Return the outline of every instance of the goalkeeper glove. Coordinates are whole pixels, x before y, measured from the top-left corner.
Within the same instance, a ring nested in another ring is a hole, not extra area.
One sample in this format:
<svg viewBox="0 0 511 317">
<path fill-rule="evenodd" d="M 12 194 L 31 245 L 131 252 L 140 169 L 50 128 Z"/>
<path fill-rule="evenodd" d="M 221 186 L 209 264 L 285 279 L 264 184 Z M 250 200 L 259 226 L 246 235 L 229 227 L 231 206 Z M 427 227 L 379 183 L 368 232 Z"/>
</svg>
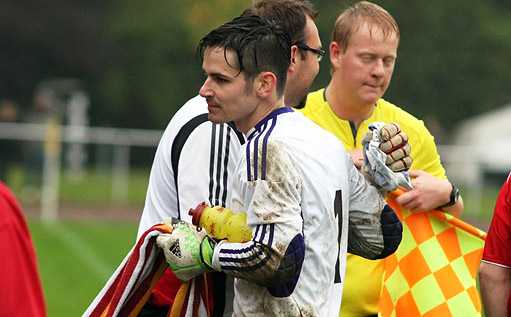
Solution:
<svg viewBox="0 0 511 317">
<path fill-rule="evenodd" d="M 173 218 L 166 218 L 163 222 L 173 229 L 170 234 L 162 234 L 157 237 L 156 242 L 159 247 L 163 249 L 167 261 L 174 274 L 183 282 L 200 275 L 212 271 L 212 263 L 213 250 L 217 243 L 202 230 L 198 231 L 196 227 L 186 222 Z"/>
<path fill-rule="evenodd" d="M 411 149 L 408 143 L 408 137 L 406 133 L 402 132 L 398 124 L 394 123 L 373 122 L 369 126 L 370 132 L 363 135 L 362 141 L 364 152 L 364 162 L 361 169 L 362 173 L 367 180 L 381 190 L 388 191 L 393 191 L 400 185 L 410 190 L 412 189 L 410 181 L 409 175 L 406 171 L 411 166 L 412 160 L 409 154 Z M 387 194 L 382 192 L 383 196 Z"/>
<path fill-rule="evenodd" d="M 398 123 L 388 123 L 383 126 L 380 131 L 380 138 L 381 142 L 379 147 L 386 155 L 386 160 L 385 164 L 394 172 L 407 171 L 410 167 L 412 163 L 412 159 L 410 156 L 411 148 L 408 142 L 408 135 L 404 132 L 402 132 Z M 368 131 L 363 135 L 362 144 L 365 149 L 365 144 L 371 141 L 373 137 L 373 131 Z"/>
</svg>

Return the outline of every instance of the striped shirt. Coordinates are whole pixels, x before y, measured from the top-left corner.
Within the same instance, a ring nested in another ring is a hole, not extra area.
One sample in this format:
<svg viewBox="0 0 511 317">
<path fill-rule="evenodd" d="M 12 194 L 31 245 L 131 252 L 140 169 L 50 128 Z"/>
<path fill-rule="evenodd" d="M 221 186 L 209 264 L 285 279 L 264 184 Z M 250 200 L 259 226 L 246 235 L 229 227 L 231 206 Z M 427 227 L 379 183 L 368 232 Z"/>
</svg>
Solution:
<svg viewBox="0 0 511 317">
<path fill-rule="evenodd" d="M 207 103 L 203 97 L 196 96 L 183 105 L 176 113 L 168 125 L 158 145 L 150 175 L 149 182 L 144 209 L 140 221 L 137 239 L 147 230 L 154 225 L 169 217 L 178 218 L 191 223 L 191 218 L 188 214 L 189 208 L 194 208 L 200 203 L 205 202 L 212 206 L 216 205 L 230 208 L 231 192 L 235 166 L 241 144 L 245 142 L 244 136 L 233 128 L 232 124 L 213 124 L 208 119 Z M 181 283 L 168 269 L 158 283 L 149 299 L 150 304 L 165 307 L 170 306 Z M 223 273 L 212 273 L 215 301 L 214 310 L 216 314 L 223 311 L 228 316 L 232 310 L 232 296 L 226 295 L 226 291 L 232 290 L 232 278 L 227 280 Z"/>
</svg>

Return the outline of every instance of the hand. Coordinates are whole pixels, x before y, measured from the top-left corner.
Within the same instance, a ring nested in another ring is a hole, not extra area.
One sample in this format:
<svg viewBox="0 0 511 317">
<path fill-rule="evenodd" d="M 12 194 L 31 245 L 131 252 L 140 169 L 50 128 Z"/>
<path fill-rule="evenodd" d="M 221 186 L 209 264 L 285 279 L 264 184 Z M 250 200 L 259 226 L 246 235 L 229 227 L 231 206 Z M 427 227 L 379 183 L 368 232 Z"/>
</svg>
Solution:
<svg viewBox="0 0 511 317">
<path fill-rule="evenodd" d="M 380 138 L 382 141 L 379 147 L 387 156 L 385 164 L 394 172 L 405 171 L 409 169 L 413 162 L 410 156 L 411 148 L 408 142 L 408 135 L 404 132 L 402 132 L 400 126 L 396 123 L 389 123 L 384 125 L 380 132 Z M 365 148 L 365 144 L 371 141 L 373 135 L 373 131 L 367 131 L 362 138 L 362 144 Z"/>
<path fill-rule="evenodd" d="M 405 171 L 409 169 L 412 163 L 412 159 L 410 156 L 411 148 L 408 142 L 408 136 L 406 133 L 402 132 L 400 126 L 396 123 L 387 123 L 381 130 L 380 135 L 383 141 L 380 145 L 380 149 L 387 154 L 386 164 L 393 172 Z"/>
<path fill-rule="evenodd" d="M 360 170 L 363 164 L 364 160 L 363 149 L 361 148 L 357 148 L 359 149 L 355 149 L 348 151 L 348 153 L 352 158 L 354 165 Z"/>
<path fill-rule="evenodd" d="M 421 170 L 409 170 L 410 178 L 416 178 L 411 181 L 413 188 L 412 190 L 403 194 L 396 198 L 396 201 L 405 208 L 415 212 L 428 211 L 446 203 L 450 200 L 450 195 L 452 188 L 451 184 L 447 180 L 439 178 Z"/>
<path fill-rule="evenodd" d="M 369 126 L 370 132 L 363 135 L 362 141 L 364 157 L 364 163 L 360 170 L 366 179 L 380 190 L 383 195 L 387 191 L 394 191 L 400 185 L 410 190 L 412 187 L 409 176 L 406 172 L 413 161 L 409 155 L 410 147 L 407 142 L 408 138 L 406 133 L 401 132 L 399 125 L 395 123 L 373 122 Z"/>
<path fill-rule="evenodd" d="M 167 261 L 174 274 L 183 282 L 200 275 L 212 271 L 212 267 L 211 263 L 213 254 L 213 250 L 216 243 L 211 239 L 207 235 L 204 230 L 198 231 L 196 227 L 186 222 L 173 218 L 166 218 L 163 222 L 172 228 L 171 234 L 162 234 L 157 237 L 156 242 L 159 247 L 163 249 Z"/>
</svg>

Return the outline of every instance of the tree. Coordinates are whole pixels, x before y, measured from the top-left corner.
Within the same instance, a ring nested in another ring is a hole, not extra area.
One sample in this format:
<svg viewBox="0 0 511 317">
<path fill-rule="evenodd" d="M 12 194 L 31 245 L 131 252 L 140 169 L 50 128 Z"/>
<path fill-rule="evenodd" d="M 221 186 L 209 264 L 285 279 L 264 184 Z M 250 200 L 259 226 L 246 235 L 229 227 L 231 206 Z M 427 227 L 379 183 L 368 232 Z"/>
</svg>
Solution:
<svg viewBox="0 0 511 317">
<path fill-rule="evenodd" d="M 392 14 L 399 25 L 401 36 L 397 62 L 391 85 L 384 97 L 418 117 L 436 119 L 447 132 L 461 120 L 511 101 L 511 92 L 508 87 L 511 80 L 511 61 L 508 57 L 511 53 L 511 22 L 508 18 L 511 12 L 511 6 L 505 1 L 452 0 L 448 2 L 437 0 L 410 2 L 404 3 L 398 0 L 376 1 Z M 336 18 L 344 8 L 335 2 L 322 2 L 317 4 L 321 14 L 317 20 L 324 47 L 328 46 L 333 26 Z M 314 84 L 324 86 L 329 82 L 328 70 L 330 65 L 328 59 L 322 63 L 320 73 Z M 351 0 L 347 5 L 356 2 Z"/>
<path fill-rule="evenodd" d="M 230 20 L 241 13 L 245 1 L 236 0 L 164 1 L 157 0 L 139 1 L 113 1 L 109 13 L 109 35 L 114 47 L 113 54 L 115 61 L 109 68 L 103 87 L 103 94 L 105 102 L 116 107 L 111 110 L 118 115 L 117 123 L 123 126 L 164 128 L 177 109 L 187 100 L 197 94 L 203 80 L 201 66 L 195 55 L 198 40 L 213 28 Z"/>
</svg>

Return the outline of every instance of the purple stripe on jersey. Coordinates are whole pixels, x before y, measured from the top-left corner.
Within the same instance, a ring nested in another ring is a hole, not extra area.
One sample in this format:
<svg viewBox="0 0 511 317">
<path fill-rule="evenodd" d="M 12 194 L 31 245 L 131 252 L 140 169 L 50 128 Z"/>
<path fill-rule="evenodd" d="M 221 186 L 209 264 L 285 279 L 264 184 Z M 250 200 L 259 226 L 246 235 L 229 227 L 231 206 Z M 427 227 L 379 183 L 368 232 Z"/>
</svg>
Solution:
<svg viewBox="0 0 511 317">
<path fill-rule="evenodd" d="M 215 179 L 216 181 L 215 201 L 212 202 L 217 205 L 218 205 L 222 203 L 219 201 L 221 181 L 220 183 L 221 176 L 221 173 L 222 163 L 220 155 L 217 159 L 217 163 Z M 223 148 L 224 132 L 224 127 L 227 126 L 223 124 L 219 126 L 219 134 L 218 139 L 219 139 L 217 152 L 220 153 L 224 152 Z"/>
<path fill-rule="evenodd" d="M 261 268 L 271 259 L 271 254 L 274 252 L 269 252 L 268 254 L 263 260 L 259 261 L 256 265 L 250 266 L 246 266 L 224 265 L 220 265 L 221 269 L 224 270 L 228 270 L 241 272 L 254 271 Z M 236 261 L 233 261 L 235 260 L 231 258 L 227 258 L 226 257 L 225 262 L 229 262 L 244 263 L 248 262 L 251 259 L 236 259 Z M 223 258 L 219 257 L 220 262 L 224 260 Z"/>
<path fill-rule="evenodd" d="M 294 110 L 290 107 L 283 107 L 275 110 L 263 119 L 257 124 L 254 127 L 256 131 L 263 131 L 262 126 L 268 122 L 268 121 L 277 117 L 278 115 L 289 112 L 294 112 Z M 249 137 L 253 137 L 253 135 L 252 135 Z"/>
<path fill-rule="evenodd" d="M 276 123 L 276 119 L 278 115 L 289 112 L 295 112 L 291 107 L 283 107 L 275 110 L 257 124 L 255 125 L 254 130 L 248 137 L 248 143 L 246 148 L 247 170 L 247 181 L 258 180 L 257 172 L 258 166 L 258 147 L 259 139 L 263 130 L 264 132 L 267 128 L 269 120 L 273 120 L 269 130 L 263 140 L 263 158 L 262 165 L 263 163 L 262 179 L 265 179 L 266 155 L 266 145 L 267 139 L 272 131 Z M 254 152 L 253 157 L 254 174 L 252 176 L 251 169 L 251 162 L 250 151 L 253 147 Z M 252 147 L 252 142 L 254 143 Z"/>
<path fill-rule="evenodd" d="M 211 147 L 210 154 L 210 159 L 209 180 L 210 178 L 209 187 L 209 196 L 208 198 L 210 203 L 214 203 L 213 200 L 214 175 L 214 166 L 215 154 L 220 153 L 220 152 L 216 150 L 216 136 L 217 124 L 212 124 L 211 138 L 211 142 L 210 147 Z"/>
<path fill-rule="evenodd" d="M 267 145 L 268 139 L 274 128 L 276 124 L 277 120 L 276 116 L 272 121 L 271 125 L 263 139 L 262 161 L 262 166 L 261 177 L 264 181 L 266 178 L 266 165 L 267 149 Z"/>
<path fill-rule="evenodd" d="M 228 170 L 229 156 L 230 146 L 231 132 L 231 128 L 229 127 L 226 131 L 226 142 L 225 140 L 226 147 L 224 160 L 223 165 L 223 178 L 222 180 L 223 190 L 221 199 L 222 205 L 224 208 L 226 203 L 227 198 L 228 176 Z"/>
<path fill-rule="evenodd" d="M 259 139 L 261 135 L 259 132 L 252 134 L 250 139 L 249 140 L 246 148 L 247 168 L 247 179 L 248 181 L 257 180 L 258 176 L 258 172 L 257 168 L 258 164 L 258 145 Z M 251 160 L 250 152 L 252 148 L 254 153 L 253 155 L 253 159 Z M 252 177 L 251 170 L 252 172 L 251 168 L 252 164 L 254 167 L 254 172 Z"/>
<path fill-rule="evenodd" d="M 270 224 L 270 231 L 269 236 L 270 234 L 267 245 L 270 247 L 271 247 L 273 243 L 274 233 L 275 224 L 271 223 L 273 224 Z"/>
<path fill-rule="evenodd" d="M 249 140 L 246 146 L 246 150 L 247 168 L 247 181 L 251 181 L 252 180 L 251 171 L 250 165 L 251 167 L 250 158 L 250 154 L 251 140 Z"/>
<path fill-rule="evenodd" d="M 266 234 L 267 224 L 264 224 L 262 227 L 261 231 L 261 236 L 256 241 L 257 235 L 256 237 L 255 235 L 253 240 L 258 242 L 263 243 L 264 239 Z M 259 228 L 259 225 L 258 226 Z"/>
<path fill-rule="evenodd" d="M 256 242 L 254 241 L 252 241 L 250 245 L 248 247 L 240 249 L 221 249 L 219 252 L 219 254 L 240 254 L 252 251 L 256 246 Z M 222 257 L 219 258 L 222 259 Z M 232 259 L 230 258 L 229 258 L 227 259 Z"/>
<path fill-rule="evenodd" d="M 253 140 L 254 144 L 253 149 L 253 163 L 252 161 L 254 172 L 253 179 L 254 181 L 258 179 L 258 168 L 257 170 L 258 164 L 258 143 L 260 135 L 259 133 Z"/>
<path fill-rule="evenodd" d="M 268 251 L 265 257 L 258 261 L 253 261 L 259 259 L 263 251 L 259 248 L 257 246 L 255 239 L 260 226 L 257 226 L 256 233 L 252 242 L 248 247 L 240 249 L 221 249 L 219 252 L 219 262 L 222 269 L 227 269 L 235 271 L 252 271 L 262 267 L 271 259 L 273 252 L 271 249 L 274 233 L 274 224 L 270 224 L 270 238 L 268 243 L 263 243 L 267 225 L 262 225 L 261 233 L 263 235 L 258 239 L 260 244 L 264 244 L 268 247 Z M 229 265 L 223 264 L 221 263 L 247 263 L 251 262 L 256 264 L 249 266 Z M 247 253 L 248 253 L 248 256 L 242 256 Z M 229 256 L 221 256 L 223 255 L 231 255 Z"/>
<path fill-rule="evenodd" d="M 258 225 L 256 228 L 256 233 L 255 231 L 254 237 L 257 237 L 258 235 L 259 230 L 260 226 Z"/>
<path fill-rule="evenodd" d="M 243 249 L 247 252 L 250 252 L 248 257 L 239 257 L 219 256 L 219 260 L 222 270 L 243 271 L 254 271 L 264 266 L 271 259 L 274 252 L 270 248 L 263 259 L 260 259 L 263 254 L 263 250 L 254 243 L 254 245 L 248 248 Z M 235 254 L 239 252 L 237 252 L 242 250 L 228 250 L 231 252 L 219 252 L 222 254 Z M 247 264 L 248 263 L 254 263 L 254 265 L 239 265 L 239 263 Z M 236 265 L 231 265 L 231 263 L 234 264 Z"/>
</svg>

